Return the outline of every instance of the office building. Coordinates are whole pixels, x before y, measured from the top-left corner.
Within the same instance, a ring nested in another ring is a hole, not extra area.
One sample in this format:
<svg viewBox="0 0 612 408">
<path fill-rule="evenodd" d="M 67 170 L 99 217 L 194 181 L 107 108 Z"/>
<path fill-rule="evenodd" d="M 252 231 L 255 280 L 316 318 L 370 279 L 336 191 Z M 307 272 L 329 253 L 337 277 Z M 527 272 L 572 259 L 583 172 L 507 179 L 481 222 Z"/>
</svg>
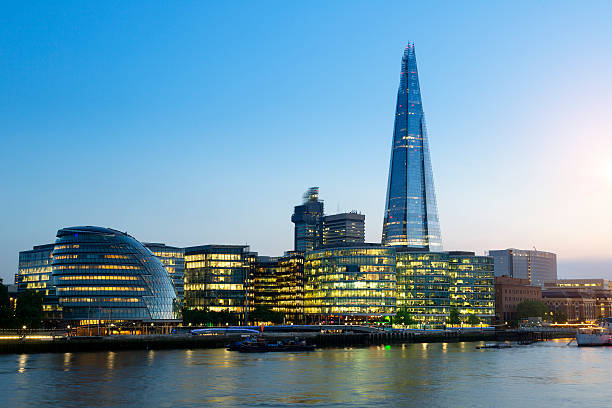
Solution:
<svg viewBox="0 0 612 408">
<path fill-rule="evenodd" d="M 495 313 L 498 324 L 506 324 L 517 320 L 517 306 L 525 300 L 542 301 L 542 288 L 538 286 L 532 286 L 528 279 L 513 278 L 506 276 L 495 276 Z"/>
<path fill-rule="evenodd" d="M 240 245 L 204 245 L 185 248 L 184 301 L 184 306 L 191 310 L 207 310 L 215 312 L 228 311 L 234 314 L 239 314 L 240 318 L 244 319 L 246 300 L 247 280 L 250 266 L 256 255 L 250 252 L 248 246 Z"/>
<path fill-rule="evenodd" d="M 304 265 L 304 255 L 300 252 L 289 251 L 280 257 L 258 257 L 252 269 L 248 292 L 249 300 L 249 311 L 253 310 L 258 306 L 265 306 L 276 312 L 282 313 L 286 323 L 302 323 L 303 319 Z"/>
<path fill-rule="evenodd" d="M 365 215 L 359 214 L 355 212 L 349 212 L 332 215 L 327 215 L 322 218 L 323 226 L 323 247 L 331 247 L 348 246 L 365 243 Z"/>
<path fill-rule="evenodd" d="M 495 313 L 495 293 L 494 282 L 493 259 L 487 256 L 477 256 L 474 252 L 460 251 L 447 251 L 449 262 L 449 272 L 451 280 L 450 293 L 450 306 L 457 309 L 461 315 L 467 317 L 471 315 L 476 316 L 478 321 L 482 324 L 489 325 L 493 324 Z"/>
<path fill-rule="evenodd" d="M 22 292 L 26 290 L 30 290 L 43 294 L 43 316 L 45 320 L 57 320 L 61 319 L 61 311 L 52 278 L 52 269 L 53 251 L 55 244 L 46 244 L 44 245 L 34 246 L 32 250 L 22 251 L 19 254 L 18 272 L 15 276 L 15 283 L 18 292 Z"/>
<path fill-rule="evenodd" d="M 557 278 L 557 265 L 556 254 L 548 252 L 533 250 L 523 250 L 511 248 L 502 250 L 490 250 L 488 255 L 494 258 L 494 264 L 495 276 L 506 276 L 514 278 L 530 280 L 532 285 L 543 286 L 544 282 L 555 281 Z"/>
<path fill-rule="evenodd" d="M 494 297 L 493 266 L 491 257 L 476 256 L 473 252 L 457 251 L 441 252 L 419 251 L 397 248 L 397 309 L 406 309 L 418 324 L 426 328 L 444 328 L 448 321 L 451 308 L 455 308 L 459 311 L 462 321 L 466 321 L 470 315 L 476 316 L 482 325 L 492 325 L 495 304 Z"/>
<path fill-rule="evenodd" d="M 184 296 L 184 271 L 185 267 L 184 254 L 184 250 L 185 249 L 166 245 L 162 243 L 143 243 L 143 245 L 151 251 L 161 262 L 169 273 L 171 279 L 177 295 L 177 299 L 182 303 Z"/>
<path fill-rule="evenodd" d="M 323 241 L 322 218 L 324 214 L 324 206 L 323 202 L 319 200 L 319 192 L 318 187 L 312 187 L 303 195 L 303 204 L 295 206 L 291 221 L 295 224 L 294 235 L 294 250 L 303 252 L 312 250 L 321 247 Z"/>
<path fill-rule="evenodd" d="M 107 228 L 84 226 L 59 229 L 53 253 L 53 278 L 64 319 L 81 325 L 105 322 L 119 325 L 133 323 L 178 323 L 178 305 L 175 291 L 167 271 L 159 260 L 136 239 L 125 233 Z"/>
<path fill-rule="evenodd" d="M 385 247 L 378 244 L 363 244 L 352 247 L 325 248 L 305 253 L 304 266 L 305 285 L 304 290 L 304 311 L 306 321 L 311 323 L 318 322 L 336 323 L 378 321 L 385 316 L 393 316 L 396 311 L 396 297 L 395 250 L 391 247 Z"/>
<path fill-rule="evenodd" d="M 400 82 L 397 97 L 394 130 L 383 226 L 382 241 L 383 245 L 400 246 L 423 251 L 442 251 L 442 245 L 428 140 L 421 97 L 414 44 L 408 44 L 404 52 L 401 65 Z"/>
</svg>

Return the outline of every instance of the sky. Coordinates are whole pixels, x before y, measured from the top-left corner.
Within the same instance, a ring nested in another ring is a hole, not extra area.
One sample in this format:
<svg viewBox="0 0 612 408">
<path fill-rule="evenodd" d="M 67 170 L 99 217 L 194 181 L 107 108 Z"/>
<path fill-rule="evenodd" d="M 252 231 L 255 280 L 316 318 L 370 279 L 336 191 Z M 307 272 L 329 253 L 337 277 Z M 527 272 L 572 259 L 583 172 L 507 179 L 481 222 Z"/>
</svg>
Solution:
<svg viewBox="0 0 612 408">
<path fill-rule="evenodd" d="M 445 250 L 471 250 L 481 254 L 490 249 L 532 247 L 557 253 L 560 277 L 612 277 L 612 44 L 612 2 L 518 1 L 420 1 L 201 2 L 35 1 L 0 3 L 0 278 L 11 283 L 17 270 L 18 251 L 54 241 L 58 228 L 81 225 L 98 225 L 126 231 L 139 240 L 181 246 L 209 244 L 247 244 L 262 255 L 278 255 L 294 247 L 291 214 L 307 187 L 318 186 L 328 214 L 354 209 L 366 215 L 366 241 L 380 242 L 396 97 L 403 49 L 410 40 L 415 43 L 444 246 Z"/>
</svg>

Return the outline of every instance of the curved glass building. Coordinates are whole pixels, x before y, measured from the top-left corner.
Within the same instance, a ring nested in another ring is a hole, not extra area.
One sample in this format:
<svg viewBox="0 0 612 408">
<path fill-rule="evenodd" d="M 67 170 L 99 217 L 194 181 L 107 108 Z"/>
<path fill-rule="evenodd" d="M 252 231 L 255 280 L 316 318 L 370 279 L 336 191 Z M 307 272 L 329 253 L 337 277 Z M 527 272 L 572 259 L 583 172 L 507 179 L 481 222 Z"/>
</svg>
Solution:
<svg viewBox="0 0 612 408">
<path fill-rule="evenodd" d="M 77 320 L 86 323 L 104 321 L 109 322 L 127 321 L 150 322 L 170 322 L 178 320 L 178 312 L 177 297 L 169 275 L 159 259 L 134 238 L 120 231 L 98 227 L 87 226 L 65 228 L 58 231 L 52 261 L 53 279 L 60 304 L 63 308 L 63 320 Z"/>
<path fill-rule="evenodd" d="M 396 253 L 394 248 L 371 244 L 365 244 L 352 247 L 338 247 L 313 251 L 305 253 L 304 270 L 305 279 L 304 296 L 304 310 L 307 320 L 314 321 L 324 316 L 325 320 L 335 320 L 352 321 L 374 319 L 395 314 L 396 308 L 396 277 L 395 273 Z"/>
</svg>

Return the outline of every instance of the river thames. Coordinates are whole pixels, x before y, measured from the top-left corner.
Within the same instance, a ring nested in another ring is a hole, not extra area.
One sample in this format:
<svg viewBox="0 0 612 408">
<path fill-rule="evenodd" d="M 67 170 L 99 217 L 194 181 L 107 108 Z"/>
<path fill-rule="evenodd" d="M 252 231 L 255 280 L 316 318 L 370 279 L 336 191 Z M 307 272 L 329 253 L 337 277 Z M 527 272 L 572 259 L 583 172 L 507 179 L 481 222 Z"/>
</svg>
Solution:
<svg viewBox="0 0 612 408">
<path fill-rule="evenodd" d="M 568 340 L 558 340 L 507 349 L 489 350 L 474 349 L 479 343 L 443 343 L 413 344 L 363 348 L 317 350 L 309 353 L 281 353 L 243 354 L 222 349 L 4 355 L 0 355 L 0 395 L 4 406 L 102 407 L 135 406 L 165 407 L 228 406 L 364 406 L 467 407 L 568 406 L 606 407 L 611 406 L 612 348 L 581 348 L 566 345 Z"/>
</svg>

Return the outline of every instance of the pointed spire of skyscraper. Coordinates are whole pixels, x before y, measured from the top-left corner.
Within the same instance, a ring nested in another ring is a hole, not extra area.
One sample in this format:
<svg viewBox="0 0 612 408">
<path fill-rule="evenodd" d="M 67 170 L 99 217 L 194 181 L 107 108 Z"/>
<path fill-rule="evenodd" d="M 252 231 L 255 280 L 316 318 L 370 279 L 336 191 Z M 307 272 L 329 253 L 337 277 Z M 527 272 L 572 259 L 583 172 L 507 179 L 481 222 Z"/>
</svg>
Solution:
<svg viewBox="0 0 612 408">
<path fill-rule="evenodd" d="M 382 243 L 386 245 L 401 246 L 423 250 L 438 251 L 442 249 L 441 238 L 425 120 L 422 106 L 414 44 L 410 42 L 405 48 L 401 66 L 400 83 L 397 96 L 395 122 L 382 237 Z"/>
</svg>

